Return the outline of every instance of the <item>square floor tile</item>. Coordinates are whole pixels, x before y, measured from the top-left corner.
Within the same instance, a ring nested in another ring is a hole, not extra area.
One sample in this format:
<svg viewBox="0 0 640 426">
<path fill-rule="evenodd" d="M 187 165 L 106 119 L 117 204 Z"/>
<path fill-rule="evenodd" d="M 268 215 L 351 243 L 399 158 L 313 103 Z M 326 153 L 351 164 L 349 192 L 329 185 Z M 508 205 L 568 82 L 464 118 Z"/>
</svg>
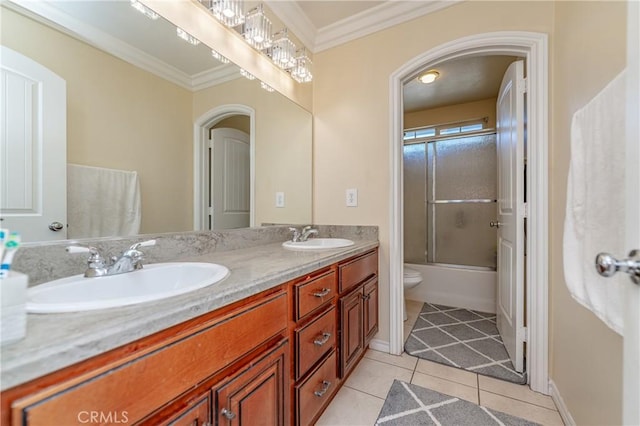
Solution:
<svg viewBox="0 0 640 426">
<path fill-rule="evenodd" d="M 364 354 L 365 358 L 371 359 L 393 365 L 407 369 L 414 370 L 419 359 L 404 352 L 399 356 L 394 355 L 370 349 Z"/>
<path fill-rule="evenodd" d="M 564 424 L 558 412 L 556 411 L 503 396 L 480 390 L 480 405 L 509 414 L 523 418 L 530 421 L 538 423 L 542 425 L 547 425 L 560 426 Z"/>
<path fill-rule="evenodd" d="M 345 383 L 346 386 L 372 395 L 384 399 L 395 379 L 409 382 L 413 374 L 413 370 L 400 367 L 367 358 L 363 358 L 351 374 Z"/>
<path fill-rule="evenodd" d="M 519 385 L 490 377 L 479 375 L 479 386 L 481 390 L 483 390 L 532 404 L 538 405 L 552 410 L 556 410 L 556 406 L 551 397 L 531 390 L 528 385 Z"/>
<path fill-rule="evenodd" d="M 441 378 L 447 380 L 463 384 L 467 386 L 474 387 L 478 387 L 478 375 L 468 371 L 434 362 L 422 359 L 420 359 L 416 367 L 416 371 L 425 374 Z"/>
<path fill-rule="evenodd" d="M 384 398 L 380 398 L 343 386 L 317 422 L 315 426 L 370 426 L 374 424 L 384 403 Z"/>
<path fill-rule="evenodd" d="M 413 376 L 411 383 L 433 390 L 478 404 L 478 392 L 477 388 L 468 386 L 433 376 L 427 375 L 422 373 L 416 372 Z"/>
</svg>

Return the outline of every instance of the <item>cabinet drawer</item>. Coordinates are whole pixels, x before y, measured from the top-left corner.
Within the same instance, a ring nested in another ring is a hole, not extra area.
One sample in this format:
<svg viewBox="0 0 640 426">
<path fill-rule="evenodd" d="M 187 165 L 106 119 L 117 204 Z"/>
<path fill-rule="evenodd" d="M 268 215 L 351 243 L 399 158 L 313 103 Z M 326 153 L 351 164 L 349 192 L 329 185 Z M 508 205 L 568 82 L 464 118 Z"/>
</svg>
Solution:
<svg viewBox="0 0 640 426">
<path fill-rule="evenodd" d="M 339 265 L 339 287 L 340 293 L 344 293 L 354 286 L 360 283 L 367 278 L 377 273 L 378 261 L 377 251 L 374 251 L 343 264 Z"/>
<path fill-rule="evenodd" d="M 334 350 L 330 356 L 326 359 L 308 379 L 296 387 L 296 416 L 298 425 L 310 425 L 317 415 L 328 403 L 335 390 L 337 384 L 336 353 Z"/>
<path fill-rule="evenodd" d="M 336 342 L 336 310 L 333 306 L 332 308 L 304 327 L 295 332 L 296 348 L 296 380 L 303 376 L 319 359 L 331 349 L 335 348 Z"/>
<path fill-rule="evenodd" d="M 197 332 L 187 335 L 127 362 L 102 369 L 98 375 L 90 375 L 69 381 L 17 401 L 12 406 L 16 424 L 40 425 L 63 424 L 67 425 L 82 424 L 82 419 L 78 417 L 85 412 L 96 412 L 112 416 L 126 414 L 129 422 L 135 422 L 192 387 L 203 379 L 225 367 L 257 346 L 286 329 L 287 299 L 285 293 L 278 293 L 212 321 Z"/>
<path fill-rule="evenodd" d="M 308 281 L 304 281 L 294 286 L 295 296 L 295 320 L 297 321 L 329 302 L 335 297 L 336 291 L 336 277 L 335 272 L 331 270 L 319 276 L 312 278 Z"/>
</svg>

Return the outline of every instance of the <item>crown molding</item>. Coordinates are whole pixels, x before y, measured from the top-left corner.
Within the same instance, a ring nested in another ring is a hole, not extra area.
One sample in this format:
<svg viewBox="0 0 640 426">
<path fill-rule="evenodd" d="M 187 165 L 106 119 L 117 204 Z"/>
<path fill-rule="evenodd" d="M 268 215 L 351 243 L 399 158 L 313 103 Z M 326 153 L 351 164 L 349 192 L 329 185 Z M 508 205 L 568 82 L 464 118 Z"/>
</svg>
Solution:
<svg viewBox="0 0 640 426">
<path fill-rule="evenodd" d="M 308 49 L 313 53 L 316 38 L 318 30 L 299 6 L 296 1 L 264 0 L 267 6 L 301 42 Z"/>
<path fill-rule="evenodd" d="M 382 30 L 459 3 L 464 0 L 430 0 L 428 1 L 388 1 L 382 4 L 324 27 L 317 32 L 314 45 L 313 52 L 319 52 Z"/>
<path fill-rule="evenodd" d="M 190 75 L 170 65 L 143 51 L 132 46 L 65 13 L 46 2 L 36 1 L 15 2 L 3 0 L 1 5 L 14 11 L 25 15 L 43 24 L 53 28 L 76 39 L 83 41 L 120 59 L 190 91 L 195 91 L 241 77 L 234 66 L 228 65 L 223 65 L 195 75 Z"/>
</svg>

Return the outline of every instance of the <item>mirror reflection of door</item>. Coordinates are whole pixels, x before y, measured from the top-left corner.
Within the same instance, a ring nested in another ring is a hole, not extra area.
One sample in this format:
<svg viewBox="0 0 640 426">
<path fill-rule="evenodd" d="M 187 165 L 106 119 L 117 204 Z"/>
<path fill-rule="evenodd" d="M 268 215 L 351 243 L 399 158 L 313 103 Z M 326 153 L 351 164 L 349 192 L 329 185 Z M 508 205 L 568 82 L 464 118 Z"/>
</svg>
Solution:
<svg viewBox="0 0 640 426">
<path fill-rule="evenodd" d="M 248 227 L 250 223 L 250 139 L 248 133 L 237 128 L 249 128 L 249 116 L 234 116 L 219 123 L 210 130 L 209 158 L 209 222 L 209 229 L 228 229 Z M 236 128 L 227 127 L 232 125 Z"/>
<path fill-rule="evenodd" d="M 0 165 L 0 207 L 1 227 L 20 233 L 22 240 L 27 242 L 66 239 L 66 188 L 66 81 L 36 61 L 1 45 L 0 65 L 2 96 L 1 116 Z"/>
</svg>

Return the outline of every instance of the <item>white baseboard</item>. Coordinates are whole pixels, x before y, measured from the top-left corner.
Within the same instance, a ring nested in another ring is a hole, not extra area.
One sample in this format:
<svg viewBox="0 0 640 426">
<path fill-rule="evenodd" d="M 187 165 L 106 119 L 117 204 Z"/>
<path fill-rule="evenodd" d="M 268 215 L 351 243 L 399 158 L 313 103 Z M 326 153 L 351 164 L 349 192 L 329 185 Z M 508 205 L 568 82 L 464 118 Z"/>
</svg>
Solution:
<svg viewBox="0 0 640 426">
<path fill-rule="evenodd" d="M 566 426 L 575 426 L 576 424 L 569 411 L 560 393 L 553 380 L 549 380 L 549 389 L 551 397 L 554 402 L 563 421 Z"/>
<path fill-rule="evenodd" d="M 378 351 L 386 353 L 390 353 L 390 348 L 389 341 L 382 340 L 378 339 L 372 339 L 369 344 L 369 348 Z"/>
</svg>

